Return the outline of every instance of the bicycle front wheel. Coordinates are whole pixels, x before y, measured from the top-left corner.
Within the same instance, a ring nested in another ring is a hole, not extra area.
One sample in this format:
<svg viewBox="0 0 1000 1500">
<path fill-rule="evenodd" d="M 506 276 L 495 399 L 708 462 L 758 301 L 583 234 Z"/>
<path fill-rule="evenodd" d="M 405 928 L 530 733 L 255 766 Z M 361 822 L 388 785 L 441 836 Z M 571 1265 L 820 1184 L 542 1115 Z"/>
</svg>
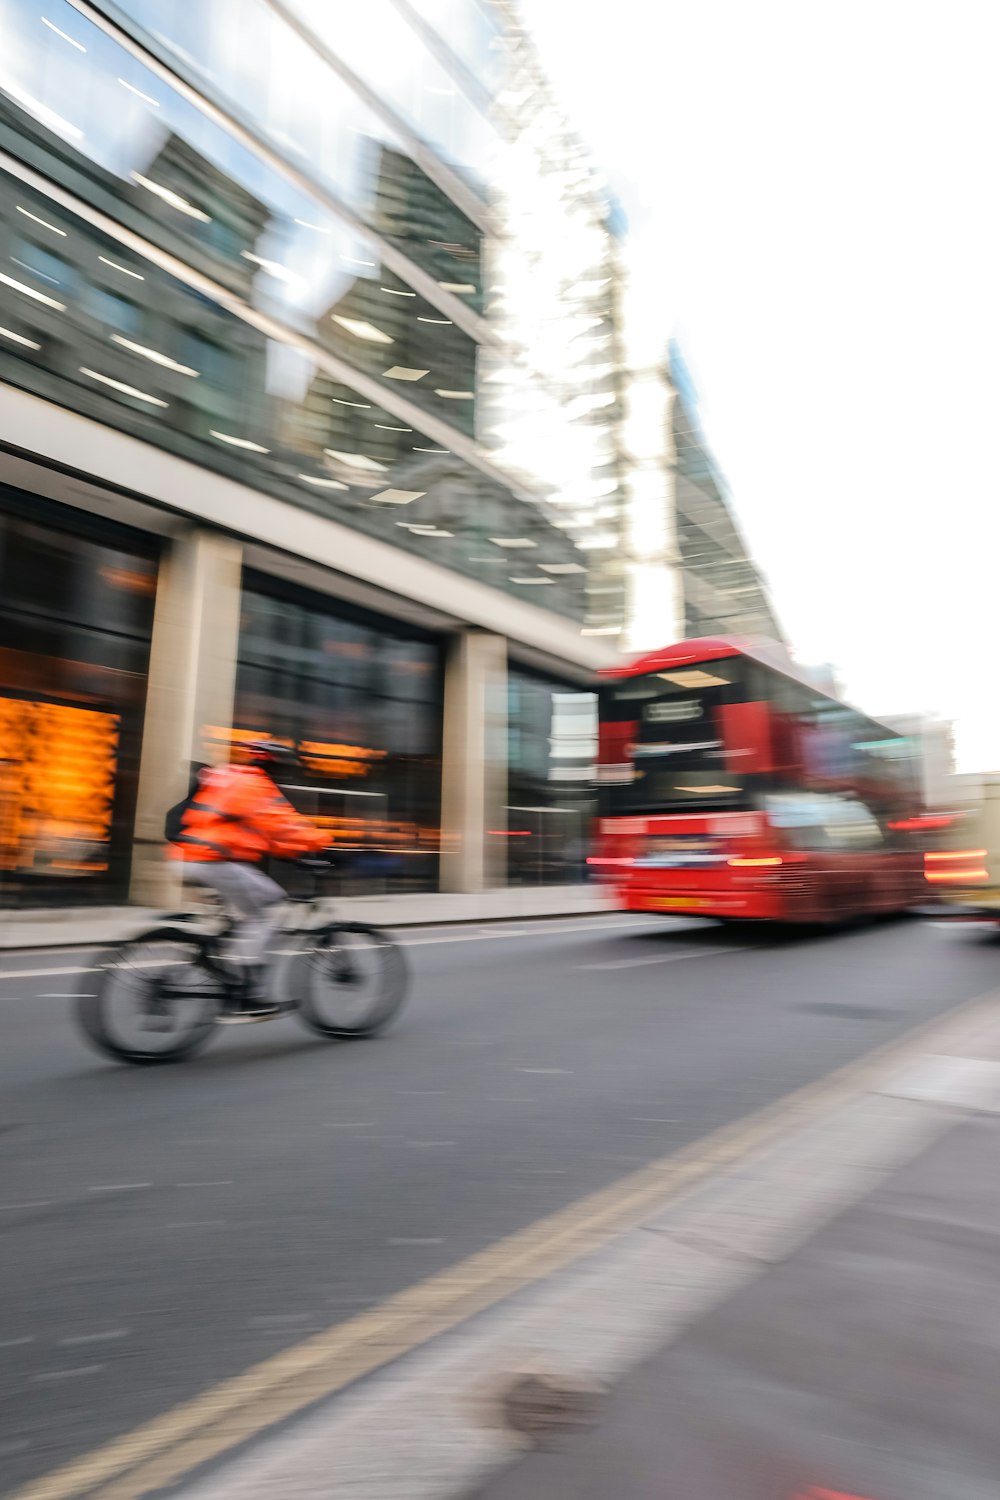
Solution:
<svg viewBox="0 0 1000 1500">
<path fill-rule="evenodd" d="M 200 934 L 164 927 L 122 943 L 99 958 L 97 974 L 83 977 L 88 989 L 77 997 L 76 1016 L 85 1037 L 101 1053 L 116 1060 L 137 1064 L 159 1063 L 184 1059 L 205 1043 L 213 1030 L 221 996 L 219 983 L 205 963 L 207 941 Z"/>
<path fill-rule="evenodd" d="M 345 1039 L 370 1037 L 383 1030 L 395 1018 L 405 999 L 408 986 L 408 971 L 403 951 L 378 929 L 361 923 L 335 923 L 314 933 L 302 957 L 301 990 L 298 1002 L 299 1013 L 305 1025 L 320 1036 Z"/>
</svg>

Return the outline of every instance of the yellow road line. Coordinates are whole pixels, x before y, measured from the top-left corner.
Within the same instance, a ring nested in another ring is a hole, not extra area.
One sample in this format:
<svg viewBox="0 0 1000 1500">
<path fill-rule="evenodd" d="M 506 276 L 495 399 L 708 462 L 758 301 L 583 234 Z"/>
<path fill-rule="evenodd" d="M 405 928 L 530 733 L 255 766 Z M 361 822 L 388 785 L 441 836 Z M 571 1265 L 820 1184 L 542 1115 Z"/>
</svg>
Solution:
<svg viewBox="0 0 1000 1500">
<path fill-rule="evenodd" d="M 966 1002 L 838 1070 L 544 1218 L 455 1265 L 386 1299 L 377 1307 L 323 1331 L 190 1399 L 138 1428 L 20 1488 L 8 1500 L 69 1500 L 96 1493 L 103 1500 L 133 1500 L 177 1479 L 278 1422 L 397 1359 L 468 1318 L 593 1251 L 652 1211 L 673 1203 L 713 1174 L 747 1157 L 795 1126 L 858 1093 L 893 1062 L 901 1064 L 934 1041 L 939 1047 L 959 1022 L 964 1027 L 979 1009 L 986 1016 L 995 1014 L 998 995 L 992 993 Z"/>
</svg>

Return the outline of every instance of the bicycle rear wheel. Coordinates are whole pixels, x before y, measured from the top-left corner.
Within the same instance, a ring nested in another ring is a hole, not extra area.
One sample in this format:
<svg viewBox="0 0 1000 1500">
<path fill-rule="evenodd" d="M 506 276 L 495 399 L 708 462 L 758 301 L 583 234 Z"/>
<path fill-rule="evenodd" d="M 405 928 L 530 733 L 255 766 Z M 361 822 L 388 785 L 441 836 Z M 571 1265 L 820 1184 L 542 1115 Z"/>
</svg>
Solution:
<svg viewBox="0 0 1000 1500">
<path fill-rule="evenodd" d="M 408 984 L 408 970 L 403 952 L 380 930 L 363 923 L 335 923 L 312 934 L 306 951 L 301 955 L 299 1013 L 305 1025 L 320 1036 L 345 1039 L 370 1037 L 383 1030 L 394 1018 L 405 1000 Z"/>
<path fill-rule="evenodd" d="M 203 935 L 176 928 L 161 928 L 122 943 L 100 956 L 97 975 L 83 978 L 91 986 L 77 997 L 76 1017 L 84 1036 L 99 1051 L 110 1058 L 135 1064 L 149 1064 L 176 1061 L 191 1055 L 211 1036 L 222 995 L 220 984 L 205 963 L 207 942 Z"/>
</svg>

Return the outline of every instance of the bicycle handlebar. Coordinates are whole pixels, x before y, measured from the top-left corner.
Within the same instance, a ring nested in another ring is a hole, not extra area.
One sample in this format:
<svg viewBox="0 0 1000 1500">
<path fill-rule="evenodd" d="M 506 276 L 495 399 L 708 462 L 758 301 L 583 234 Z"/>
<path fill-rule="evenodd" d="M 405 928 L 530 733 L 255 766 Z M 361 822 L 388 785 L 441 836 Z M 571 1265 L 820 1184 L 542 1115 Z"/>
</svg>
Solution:
<svg viewBox="0 0 1000 1500">
<path fill-rule="evenodd" d="M 305 856 L 295 860 L 295 867 L 317 876 L 333 873 L 343 870 L 349 863 L 349 855 L 346 851 L 328 850 L 317 855 Z"/>
</svg>

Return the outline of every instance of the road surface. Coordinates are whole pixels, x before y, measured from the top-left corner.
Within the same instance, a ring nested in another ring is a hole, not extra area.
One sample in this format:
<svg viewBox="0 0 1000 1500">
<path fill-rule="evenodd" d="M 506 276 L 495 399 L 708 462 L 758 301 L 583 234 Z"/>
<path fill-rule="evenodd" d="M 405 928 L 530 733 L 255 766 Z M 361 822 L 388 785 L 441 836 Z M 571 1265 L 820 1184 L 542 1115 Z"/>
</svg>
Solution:
<svg viewBox="0 0 1000 1500">
<path fill-rule="evenodd" d="M 189 1064 L 152 1069 L 117 1067 L 90 1054 L 72 1026 L 70 996 L 91 958 L 78 950 L 7 954 L 0 969 L 0 1151 L 0 1270 L 2 1274 L 0 1492 L 5 1494 L 269 1356 L 382 1300 L 729 1121 L 733 1121 L 995 985 L 998 949 L 977 935 L 912 920 L 775 944 L 711 926 L 622 915 L 490 927 L 412 930 L 404 935 L 415 976 L 411 1002 L 394 1029 L 376 1041 L 339 1045 L 315 1040 L 291 1019 L 221 1033 L 208 1052 Z"/>
</svg>

